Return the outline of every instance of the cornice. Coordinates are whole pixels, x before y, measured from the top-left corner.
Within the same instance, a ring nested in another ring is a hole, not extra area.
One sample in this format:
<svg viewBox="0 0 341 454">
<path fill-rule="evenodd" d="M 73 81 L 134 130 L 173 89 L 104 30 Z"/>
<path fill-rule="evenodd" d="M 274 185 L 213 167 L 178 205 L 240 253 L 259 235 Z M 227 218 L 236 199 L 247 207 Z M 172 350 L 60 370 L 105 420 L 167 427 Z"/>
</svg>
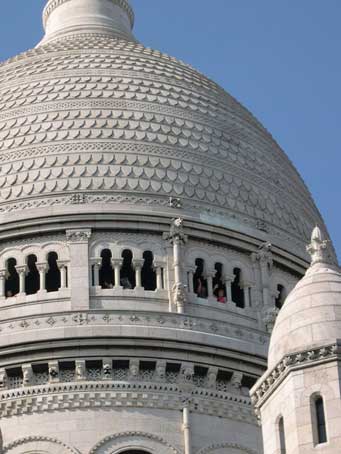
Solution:
<svg viewBox="0 0 341 454">
<path fill-rule="evenodd" d="M 45 28 L 47 26 L 46 25 L 48 18 L 53 11 L 58 7 L 67 2 L 72 0 L 50 0 L 45 7 L 43 11 L 43 24 Z M 132 9 L 127 0 L 111 0 L 113 3 L 123 9 L 127 14 L 130 21 L 132 27 L 133 27 L 135 18 L 133 9 Z"/>
<path fill-rule="evenodd" d="M 17 414 L 25 415 L 40 412 L 47 412 L 62 411 L 66 409 L 85 409 L 102 407 L 107 408 L 120 408 L 124 407 L 153 408 L 180 411 L 183 407 L 184 395 L 181 384 L 177 384 L 157 382 L 129 381 L 121 382 L 105 381 L 87 382 L 66 382 L 47 385 L 32 386 L 4 391 L 0 394 L 0 418 L 7 418 Z M 196 413 L 222 417 L 247 422 L 251 424 L 256 424 L 256 418 L 253 412 L 250 399 L 245 396 L 192 386 L 189 396 L 189 403 L 191 411 Z"/>
<path fill-rule="evenodd" d="M 341 346 L 337 343 L 331 344 L 287 355 L 272 369 L 265 374 L 256 384 L 251 391 L 251 398 L 257 414 L 259 414 L 259 410 L 277 388 L 292 371 L 314 366 L 324 363 L 339 359 L 341 359 Z"/>
</svg>

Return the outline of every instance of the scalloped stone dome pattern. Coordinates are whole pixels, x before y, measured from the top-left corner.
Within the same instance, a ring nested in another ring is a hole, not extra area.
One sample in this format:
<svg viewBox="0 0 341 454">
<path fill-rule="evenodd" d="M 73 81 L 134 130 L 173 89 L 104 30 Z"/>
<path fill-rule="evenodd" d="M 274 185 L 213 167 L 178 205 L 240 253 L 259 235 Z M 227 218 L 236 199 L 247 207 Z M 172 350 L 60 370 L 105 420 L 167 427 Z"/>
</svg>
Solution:
<svg viewBox="0 0 341 454">
<path fill-rule="evenodd" d="M 152 205 L 168 207 L 169 197 L 181 198 L 185 213 L 198 218 L 203 213 L 235 219 L 256 230 L 261 223 L 275 237 L 283 239 L 293 247 L 302 246 L 300 250 L 304 255 L 304 244 L 314 225 L 323 223 L 309 193 L 294 167 L 269 134 L 251 114 L 221 88 L 188 66 L 175 59 L 132 42 L 101 36 L 77 35 L 48 43 L 3 63 L 0 67 L 0 213 L 41 207 L 70 205 L 81 193 L 84 204 L 112 203 L 113 208 L 122 201 L 136 205 Z"/>
</svg>

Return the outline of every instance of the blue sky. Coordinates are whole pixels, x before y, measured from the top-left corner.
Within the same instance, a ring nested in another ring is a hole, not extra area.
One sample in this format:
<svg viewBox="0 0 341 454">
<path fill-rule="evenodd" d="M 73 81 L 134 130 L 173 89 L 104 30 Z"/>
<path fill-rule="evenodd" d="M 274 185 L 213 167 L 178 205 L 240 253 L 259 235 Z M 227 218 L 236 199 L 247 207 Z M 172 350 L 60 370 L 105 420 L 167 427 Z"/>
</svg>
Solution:
<svg viewBox="0 0 341 454">
<path fill-rule="evenodd" d="M 339 256 L 341 256 L 340 174 L 341 168 L 340 144 L 341 96 L 340 84 L 341 78 L 340 46 L 341 42 L 341 0 L 336 0 L 130 0 L 136 12 L 135 35 L 146 45 L 164 51 L 189 63 L 216 81 L 252 111 L 279 143 L 299 170 L 311 191 L 320 210 L 325 219 Z M 36 44 L 42 35 L 41 22 L 41 12 L 46 0 L 2 0 L 0 26 L 0 61 Z"/>
</svg>

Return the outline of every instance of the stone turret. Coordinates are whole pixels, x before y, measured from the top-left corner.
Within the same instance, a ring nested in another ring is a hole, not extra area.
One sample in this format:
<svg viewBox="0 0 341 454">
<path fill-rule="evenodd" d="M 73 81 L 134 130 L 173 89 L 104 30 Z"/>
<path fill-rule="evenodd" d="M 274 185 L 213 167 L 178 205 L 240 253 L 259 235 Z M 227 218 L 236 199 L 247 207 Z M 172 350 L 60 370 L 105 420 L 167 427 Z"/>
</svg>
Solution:
<svg viewBox="0 0 341 454">
<path fill-rule="evenodd" d="M 324 237 L 320 229 L 316 227 L 313 232 L 310 245 L 306 248 L 311 255 L 312 263 L 305 275 L 288 297 L 278 316 L 271 338 L 268 361 L 268 370 L 251 391 L 256 411 L 261 419 L 264 441 L 264 454 L 299 454 L 312 453 L 316 447 L 322 454 L 340 453 L 341 443 L 341 402 L 340 387 L 341 383 L 340 370 L 341 348 L 341 276 L 340 269 L 331 263 L 329 248 L 329 243 Z"/>
</svg>

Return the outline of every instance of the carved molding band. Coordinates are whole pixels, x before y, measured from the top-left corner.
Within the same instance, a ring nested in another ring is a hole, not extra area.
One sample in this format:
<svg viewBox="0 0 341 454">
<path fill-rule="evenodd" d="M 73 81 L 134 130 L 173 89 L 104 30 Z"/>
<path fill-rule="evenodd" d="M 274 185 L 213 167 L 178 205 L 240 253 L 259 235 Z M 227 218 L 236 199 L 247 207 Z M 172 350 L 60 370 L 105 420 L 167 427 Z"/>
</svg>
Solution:
<svg viewBox="0 0 341 454">
<path fill-rule="evenodd" d="M 141 408 L 155 408 L 180 411 L 183 407 L 183 394 L 182 387 L 175 384 L 125 382 L 103 382 L 61 383 L 10 390 L 0 395 L 0 417 L 9 417 L 15 415 L 42 412 L 61 411 L 65 409 L 83 409 L 103 407 L 108 408 L 136 407 Z M 201 414 L 213 415 L 247 422 L 251 424 L 256 424 L 256 418 L 253 412 L 250 398 L 202 388 L 192 388 L 190 403 L 191 411 Z M 64 399 L 59 399 L 62 394 Z"/>
<path fill-rule="evenodd" d="M 301 352 L 294 353 L 283 358 L 276 367 L 266 373 L 264 377 L 258 381 L 251 391 L 252 395 L 252 401 L 257 413 L 259 413 L 259 409 L 272 393 L 292 370 L 308 367 L 312 365 L 336 359 L 341 359 L 341 347 L 337 344 L 332 344 Z"/>
<path fill-rule="evenodd" d="M 71 0 L 50 0 L 46 6 L 43 13 L 43 21 L 44 27 L 46 27 L 46 23 L 51 13 L 58 7 L 64 3 L 65 3 Z M 127 13 L 132 27 L 134 24 L 134 12 L 127 1 L 125 0 L 111 0 L 112 2 L 120 7 Z"/>
<path fill-rule="evenodd" d="M 157 444 L 158 451 L 157 452 L 161 454 L 180 454 L 180 451 L 179 451 L 164 439 L 158 436 L 148 433 L 135 431 L 131 431 L 112 435 L 105 438 L 95 445 L 91 450 L 89 454 L 94 454 L 103 453 L 108 454 L 113 451 L 109 450 L 113 443 L 117 444 L 118 441 L 127 441 L 128 439 L 130 444 L 133 439 L 147 440 L 148 444 L 152 443 Z M 159 451 L 160 447 L 166 448 L 166 450 Z M 108 451 L 104 451 L 104 450 L 107 446 Z"/>
<path fill-rule="evenodd" d="M 112 327 L 126 325 L 146 327 L 157 327 L 166 329 L 180 329 L 193 332 L 196 331 L 233 338 L 239 341 L 256 344 L 261 348 L 265 348 L 268 341 L 268 336 L 259 330 L 246 327 L 242 327 L 235 324 L 206 319 L 207 318 L 160 312 L 137 312 L 112 310 L 114 311 L 94 311 L 75 313 L 65 312 L 38 317 L 40 316 L 23 319 L 10 319 L 0 324 L 0 340 L 2 335 L 13 334 L 17 332 L 34 331 L 48 327 L 52 328 L 72 326 L 96 326 L 100 327 L 108 326 Z"/>
<path fill-rule="evenodd" d="M 197 454 L 210 454 L 219 449 L 231 448 L 232 449 L 238 449 L 242 451 L 243 453 L 248 454 L 257 454 L 257 452 L 238 444 L 234 443 L 230 443 L 226 442 L 227 443 L 218 443 L 202 449 L 197 452 Z"/>
<path fill-rule="evenodd" d="M 21 454 L 24 447 L 25 452 L 32 452 L 27 450 L 31 449 L 29 448 L 36 450 L 40 448 L 45 448 L 49 454 L 60 454 L 62 448 L 64 453 L 73 454 L 80 454 L 78 450 L 72 448 L 57 439 L 48 437 L 40 436 L 32 436 L 28 437 L 22 438 L 4 447 L 3 454 Z"/>
</svg>

